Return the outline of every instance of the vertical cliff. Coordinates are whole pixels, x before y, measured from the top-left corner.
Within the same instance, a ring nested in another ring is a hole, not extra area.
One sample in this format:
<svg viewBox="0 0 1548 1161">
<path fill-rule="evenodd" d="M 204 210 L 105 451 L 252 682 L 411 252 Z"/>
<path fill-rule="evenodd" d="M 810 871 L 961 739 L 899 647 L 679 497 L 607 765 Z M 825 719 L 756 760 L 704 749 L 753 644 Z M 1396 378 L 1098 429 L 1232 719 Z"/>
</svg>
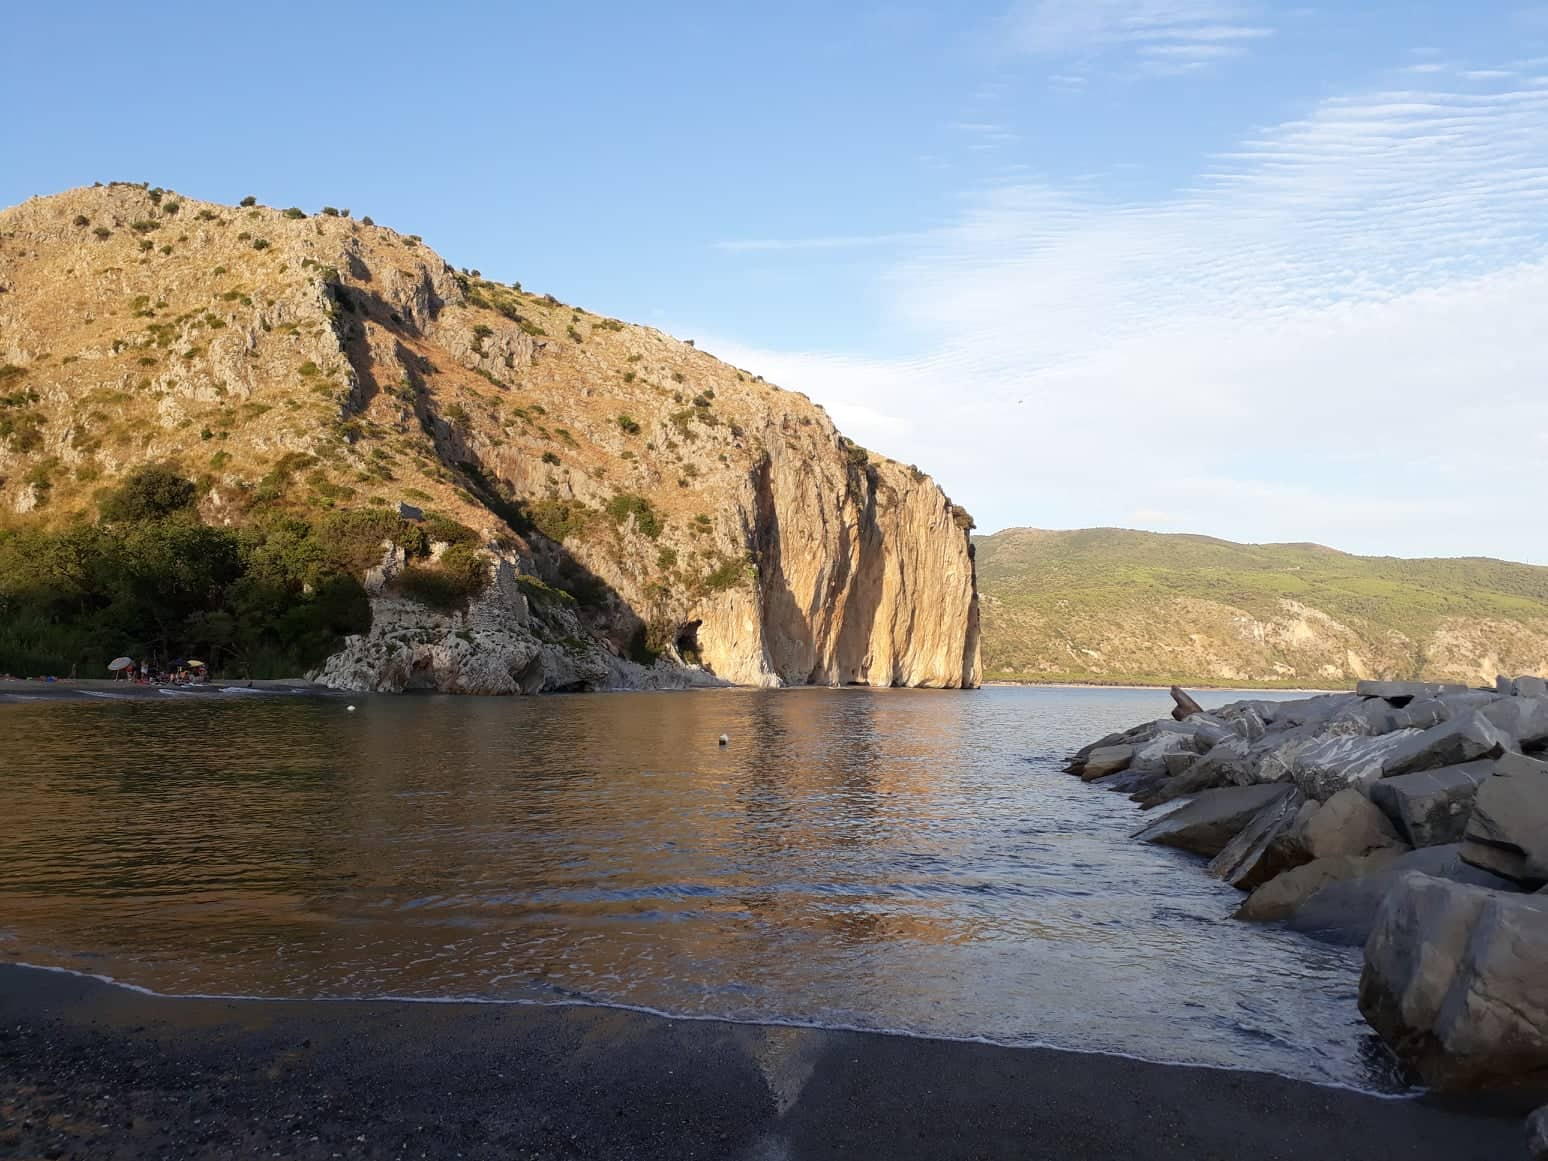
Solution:
<svg viewBox="0 0 1548 1161">
<path fill-rule="evenodd" d="M 233 525 L 340 509 L 414 510 L 472 532 L 485 554 L 490 586 L 468 609 L 427 613 L 420 672 L 404 677 L 413 606 L 391 583 L 375 597 L 382 624 L 323 669 L 350 685 L 467 687 L 470 672 L 481 686 L 522 689 L 653 683 L 684 665 L 739 684 L 975 685 L 980 677 L 977 599 L 968 519 L 924 473 L 877 456 L 843 438 L 820 407 L 674 338 L 450 267 L 419 241 L 342 212 L 218 205 L 121 183 L 73 191 L 0 212 L 0 515 L 55 522 L 90 513 L 101 489 L 141 462 L 171 462 L 199 481 L 204 519 Z M 538 620 L 555 640 L 504 647 L 518 673 L 491 673 L 472 620 L 507 604 L 515 625 L 525 615 L 511 578 L 568 603 L 563 616 Z M 440 676 L 433 658 L 455 655 L 458 676 Z"/>
</svg>

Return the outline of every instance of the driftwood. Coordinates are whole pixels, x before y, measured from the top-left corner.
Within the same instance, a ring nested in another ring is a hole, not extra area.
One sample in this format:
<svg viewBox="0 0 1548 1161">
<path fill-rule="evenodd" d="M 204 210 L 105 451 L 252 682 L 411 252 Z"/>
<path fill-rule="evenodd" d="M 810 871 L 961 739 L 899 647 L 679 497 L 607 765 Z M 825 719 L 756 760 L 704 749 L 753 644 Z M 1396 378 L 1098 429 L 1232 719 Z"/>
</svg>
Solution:
<svg viewBox="0 0 1548 1161">
<path fill-rule="evenodd" d="M 1192 715 L 1202 713 L 1202 709 L 1194 699 L 1180 687 L 1173 685 L 1170 690 L 1171 696 L 1176 704 L 1171 716 L 1178 721 L 1182 721 Z"/>
</svg>

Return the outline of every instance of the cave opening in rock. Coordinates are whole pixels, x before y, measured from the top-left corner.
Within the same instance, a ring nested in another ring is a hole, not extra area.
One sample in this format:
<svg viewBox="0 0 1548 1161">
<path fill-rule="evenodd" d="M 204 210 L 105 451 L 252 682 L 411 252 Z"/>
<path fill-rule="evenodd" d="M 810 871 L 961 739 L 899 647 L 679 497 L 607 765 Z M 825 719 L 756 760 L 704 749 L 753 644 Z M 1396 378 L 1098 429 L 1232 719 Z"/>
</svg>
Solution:
<svg viewBox="0 0 1548 1161">
<path fill-rule="evenodd" d="M 692 665 L 702 665 L 703 661 L 697 634 L 703 621 L 695 620 L 679 627 L 673 646 L 684 663 Z"/>
</svg>

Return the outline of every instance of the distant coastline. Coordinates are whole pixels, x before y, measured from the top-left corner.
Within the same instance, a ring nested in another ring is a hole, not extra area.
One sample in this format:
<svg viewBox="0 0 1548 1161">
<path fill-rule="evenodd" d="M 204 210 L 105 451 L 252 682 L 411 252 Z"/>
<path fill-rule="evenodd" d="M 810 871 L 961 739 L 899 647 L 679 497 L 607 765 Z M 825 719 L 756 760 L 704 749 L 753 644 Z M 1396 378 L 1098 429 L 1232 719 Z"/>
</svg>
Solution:
<svg viewBox="0 0 1548 1161">
<path fill-rule="evenodd" d="M 1223 684 L 1216 682 L 1198 682 L 1181 679 L 1174 680 L 1158 679 L 1152 681 L 1115 678 L 1110 680 L 1096 679 L 1084 680 L 1017 678 L 1000 675 L 984 678 L 983 687 L 1018 687 L 1022 686 L 1060 688 L 1103 688 L 1141 690 L 1166 690 L 1176 685 L 1192 690 L 1210 692 L 1234 692 L 1259 690 L 1279 692 L 1329 693 L 1350 692 L 1354 685 L 1339 688 L 1317 687 L 1262 681 Z"/>
</svg>

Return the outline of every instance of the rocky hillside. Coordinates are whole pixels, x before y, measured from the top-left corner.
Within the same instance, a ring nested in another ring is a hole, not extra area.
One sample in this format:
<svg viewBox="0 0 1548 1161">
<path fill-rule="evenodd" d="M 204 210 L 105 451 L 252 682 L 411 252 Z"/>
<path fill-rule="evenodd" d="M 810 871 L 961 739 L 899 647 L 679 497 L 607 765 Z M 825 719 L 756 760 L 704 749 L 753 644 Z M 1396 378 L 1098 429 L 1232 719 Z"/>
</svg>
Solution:
<svg viewBox="0 0 1548 1161">
<path fill-rule="evenodd" d="M 1060 532 L 1016 528 L 976 539 L 984 606 L 985 662 L 990 676 L 1003 679 L 1342 687 L 1366 678 L 1492 683 L 1497 673 L 1548 673 L 1548 569 L 1484 559 L 1411 560 L 1357 557 L 1315 545 L 1244 545 L 1203 537 L 1105 529 Z"/>
<path fill-rule="evenodd" d="M 673 338 L 449 267 L 420 241 L 339 211 L 216 205 L 137 185 L 117 184 L 69 191 L 0 212 L 0 520 L 47 524 L 91 514 L 116 481 L 140 464 L 167 463 L 197 481 L 204 521 L 235 526 L 286 511 L 419 509 L 475 531 L 492 564 L 490 597 L 521 620 L 531 593 L 566 593 L 584 631 L 575 653 L 695 662 L 735 684 L 856 683 L 957 687 L 978 681 L 978 613 L 968 519 L 925 474 L 868 452 L 841 436 L 820 407 Z M 398 636 L 360 641 L 332 669 L 341 682 L 371 687 L 388 667 L 403 668 L 414 619 L 391 582 L 403 561 L 388 553 L 369 588 Z M 456 613 L 428 630 L 463 653 L 481 629 Z M 445 685 L 434 650 L 411 659 L 423 683 Z"/>
</svg>

